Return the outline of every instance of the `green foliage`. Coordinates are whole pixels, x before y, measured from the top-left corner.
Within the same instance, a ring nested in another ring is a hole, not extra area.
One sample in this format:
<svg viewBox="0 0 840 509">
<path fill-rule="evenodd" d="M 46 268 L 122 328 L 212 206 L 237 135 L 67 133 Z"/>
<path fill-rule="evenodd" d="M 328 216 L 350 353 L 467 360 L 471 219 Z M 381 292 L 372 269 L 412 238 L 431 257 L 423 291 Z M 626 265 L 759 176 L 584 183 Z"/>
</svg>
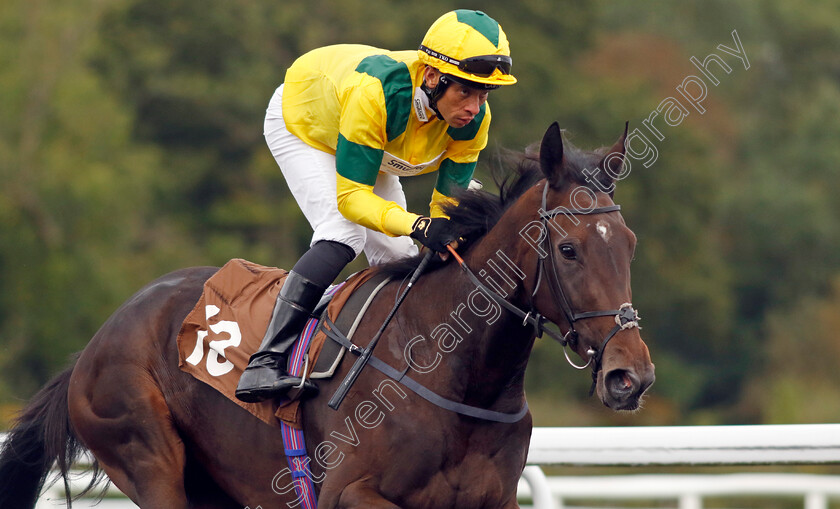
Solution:
<svg viewBox="0 0 840 509">
<path fill-rule="evenodd" d="M 558 345 L 539 341 L 528 374 L 528 390 L 543 413 L 538 424 L 782 422 L 836 420 L 836 410 L 806 403 L 834 398 L 830 355 L 812 363 L 808 352 L 834 352 L 838 287 L 830 284 L 840 273 L 840 204 L 835 193 L 840 187 L 840 59 L 840 14 L 831 0 L 811 0 L 804 6 L 780 0 L 759 3 L 522 1 L 485 0 L 456 6 L 483 9 L 499 21 L 510 39 L 518 85 L 491 93 L 493 121 L 490 147 L 479 164 L 479 177 L 487 183 L 486 165 L 499 146 L 518 149 L 539 140 L 549 124 L 557 119 L 575 144 L 586 149 L 613 143 L 626 122 L 650 135 L 641 124 L 665 97 L 681 98 L 675 87 L 696 70 L 688 60 L 717 52 L 733 67 L 717 87 L 709 86 L 704 115 L 694 111 L 677 127 L 660 126 L 665 139 L 655 141 L 659 157 L 650 168 L 633 158 L 631 174 L 619 184 L 616 197 L 639 240 L 633 271 L 634 302 L 643 317 L 643 334 L 657 366 L 657 382 L 643 414 L 617 417 L 585 400 L 590 378 L 567 368 Z M 85 343 L 109 314 L 136 289 L 164 272 L 187 265 L 221 264 L 234 256 L 288 268 L 308 245 L 311 231 L 286 187 L 261 135 L 264 109 L 289 64 L 303 52 L 328 43 L 362 43 L 392 49 L 415 48 L 431 21 L 455 6 L 443 1 L 396 3 L 379 0 L 260 2 L 233 1 L 93 0 L 53 5 L 41 0 L 18 0 L 0 5 L 0 292 L 0 401 L 27 397 Z M 411 210 L 426 208 L 434 179 L 423 177 L 404 182 Z M 720 43 L 732 47 L 732 30 L 737 29 L 750 61 L 749 69 L 716 48 Z"/>
<path fill-rule="evenodd" d="M 102 5 L 92 2 L 84 8 L 55 9 L 37 1 L 5 5 L 2 18 L 9 30 L 2 30 L 3 65 L 0 74 L 6 104 L 0 137 L 0 175 L 4 184 L 0 190 L 0 344 L 3 350 L 3 382 L 11 395 L 21 397 L 32 393 L 76 350 L 81 348 L 116 304 L 149 279 L 158 275 L 165 257 L 188 251 L 153 208 L 153 197 L 164 176 L 154 171 L 159 165 L 158 149 L 132 140 L 133 115 L 103 88 L 99 77 L 84 61 L 95 41 L 98 14 Z M 188 255 L 171 262 L 186 262 Z"/>
<path fill-rule="evenodd" d="M 750 379 L 744 403 L 747 411 L 756 412 L 760 421 L 772 423 L 806 422 L 810 423 L 837 422 L 840 418 L 840 407 L 832 403 L 840 399 L 840 390 L 836 382 L 836 372 L 840 359 L 840 344 L 837 340 L 837 332 L 840 325 L 840 276 L 835 276 L 830 292 L 823 298 L 805 298 L 792 309 L 782 309 L 768 315 L 762 330 L 762 338 L 767 345 L 766 360 L 763 368 Z"/>
</svg>

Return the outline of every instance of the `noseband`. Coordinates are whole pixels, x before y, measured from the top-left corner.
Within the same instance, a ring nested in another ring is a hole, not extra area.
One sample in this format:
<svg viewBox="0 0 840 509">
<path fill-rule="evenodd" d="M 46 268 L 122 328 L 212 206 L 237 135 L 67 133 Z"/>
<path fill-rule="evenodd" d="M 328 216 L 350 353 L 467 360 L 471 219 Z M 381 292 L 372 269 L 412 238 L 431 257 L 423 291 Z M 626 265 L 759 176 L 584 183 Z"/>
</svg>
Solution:
<svg viewBox="0 0 840 509">
<path fill-rule="evenodd" d="M 593 383 L 590 395 L 594 390 L 604 351 L 607 345 L 617 332 L 634 327 L 639 327 L 638 322 L 640 318 L 630 302 L 621 304 L 618 309 L 600 311 L 574 312 L 570 304 L 557 271 L 551 239 L 551 229 L 547 222 L 559 214 L 576 215 L 591 215 L 620 211 L 620 205 L 614 205 L 589 209 L 568 208 L 560 206 L 546 213 L 548 185 L 547 180 L 542 195 L 542 204 L 539 212 L 543 230 L 546 234 L 542 237 L 540 257 L 537 267 L 534 289 L 530 296 L 530 310 L 525 312 L 485 285 L 474 275 L 457 253 L 451 250 L 471 281 L 503 307 L 523 319 L 523 326 L 530 325 L 534 328 L 535 336 L 540 337 L 544 333 L 556 340 L 563 346 L 564 355 L 571 366 L 580 370 L 592 366 Z M 583 365 L 576 365 L 570 358 L 566 347 L 570 346 L 574 350 L 578 340 L 578 333 L 575 328 L 575 322 L 585 319 L 603 316 L 614 316 L 616 324 L 602 341 L 598 350 L 588 349 L 589 360 Z M 568 331 L 562 336 L 544 326 L 548 320 L 536 310 L 533 301 L 541 285 L 544 272 L 548 274 L 547 283 L 552 296 L 560 305 L 569 326 Z M 546 263 L 551 265 L 550 271 L 545 268 Z"/>
</svg>

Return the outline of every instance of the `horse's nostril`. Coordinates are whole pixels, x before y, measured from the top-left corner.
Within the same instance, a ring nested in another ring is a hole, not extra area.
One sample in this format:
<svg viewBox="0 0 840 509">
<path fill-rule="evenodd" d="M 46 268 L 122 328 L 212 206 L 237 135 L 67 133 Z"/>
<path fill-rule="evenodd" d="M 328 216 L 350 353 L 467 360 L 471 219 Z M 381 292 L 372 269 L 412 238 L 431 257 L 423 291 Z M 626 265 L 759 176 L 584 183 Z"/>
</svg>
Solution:
<svg viewBox="0 0 840 509">
<path fill-rule="evenodd" d="M 606 374 L 605 379 L 607 389 L 613 397 L 621 399 L 633 394 L 638 390 L 640 383 L 637 376 L 633 373 L 627 370 L 621 369 L 615 369 Z"/>
</svg>

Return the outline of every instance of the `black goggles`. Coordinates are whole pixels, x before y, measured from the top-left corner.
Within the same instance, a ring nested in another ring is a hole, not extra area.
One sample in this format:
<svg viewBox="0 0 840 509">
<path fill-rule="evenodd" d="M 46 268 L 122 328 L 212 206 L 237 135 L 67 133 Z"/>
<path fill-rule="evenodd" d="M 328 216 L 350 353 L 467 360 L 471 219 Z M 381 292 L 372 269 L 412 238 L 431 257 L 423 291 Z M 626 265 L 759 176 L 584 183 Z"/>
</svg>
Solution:
<svg viewBox="0 0 840 509">
<path fill-rule="evenodd" d="M 509 75 L 512 63 L 512 59 L 506 55 L 486 55 L 471 57 L 461 60 L 456 59 L 435 51 L 423 45 L 418 48 L 433 57 L 456 66 L 460 70 L 469 74 L 485 78 L 491 76 L 497 68 L 502 74 Z"/>
</svg>

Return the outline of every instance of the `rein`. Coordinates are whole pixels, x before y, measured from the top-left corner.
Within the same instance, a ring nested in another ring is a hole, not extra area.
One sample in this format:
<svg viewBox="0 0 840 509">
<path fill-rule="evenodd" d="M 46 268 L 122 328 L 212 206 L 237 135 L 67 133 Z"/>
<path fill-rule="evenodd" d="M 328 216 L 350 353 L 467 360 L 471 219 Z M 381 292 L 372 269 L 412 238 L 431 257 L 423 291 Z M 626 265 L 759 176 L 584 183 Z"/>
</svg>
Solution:
<svg viewBox="0 0 840 509">
<path fill-rule="evenodd" d="M 463 415 L 493 422 L 512 423 L 520 421 L 528 411 L 527 400 L 518 411 L 510 413 L 495 411 L 469 405 L 442 397 L 413 379 L 408 375 L 409 367 L 405 368 L 401 371 L 394 368 L 375 356 L 371 355 L 366 364 L 406 387 L 427 401 L 441 408 Z M 356 345 L 342 333 L 329 317 L 325 317 L 320 326 L 322 331 L 331 339 L 357 356 L 361 356 L 366 349 Z"/>
<path fill-rule="evenodd" d="M 590 390 L 590 396 L 594 393 L 604 351 L 607 345 L 617 332 L 638 326 L 639 315 L 630 302 L 621 304 L 618 309 L 575 313 L 570 304 L 556 268 L 551 240 L 551 229 L 547 222 L 559 214 L 580 215 L 590 215 L 620 211 L 620 205 L 614 205 L 589 209 L 568 208 L 560 206 L 546 213 L 548 185 L 547 180 L 542 195 L 542 205 L 539 211 L 543 229 L 546 233 L 542 239 L 540 259 L 537 265 L 536 283 L 530 297 L 530 309 L 526 312 L 510 302 L 480 281 L 451 246 L 446 246 L 471 281 L 484 293 L 510 312 L 522 319 L 522 326 L 533 326 L 535 336 L 540 337 L 545 333 L 560 343 L 563 347 L 564 355 L 571 366 L 580 370 L 592 366 L 593 385 Z M 570 346 L 574 350 L 579 337 L 574 326 L 575 322 L 584 319 L 604 316 L 614 316 L 616 324 L 608 333 L 597 350 L 590 348 L 586 351 L 590 358 L 581 366 L 574 363 L 569 356 L 566 346 Z M 553 298 L 560 304 L 570 329 L 562 336 L 543 326 L 548 320 L 536 310 L 533 300 L 542 282 L 543 272 L 549 274 L 547 283 Z M 548 260 L 553 270 L 548 271 L 545 266 Z"/>
</svg>

